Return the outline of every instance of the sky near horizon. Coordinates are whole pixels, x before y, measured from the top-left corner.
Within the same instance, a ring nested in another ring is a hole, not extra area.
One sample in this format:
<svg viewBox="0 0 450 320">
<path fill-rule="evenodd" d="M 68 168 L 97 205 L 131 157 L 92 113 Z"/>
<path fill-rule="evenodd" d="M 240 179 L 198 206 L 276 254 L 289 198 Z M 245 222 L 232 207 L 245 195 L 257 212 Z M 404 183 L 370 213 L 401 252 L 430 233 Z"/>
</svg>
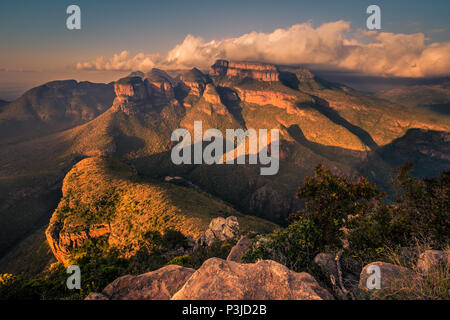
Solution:
<svg viewBox="0 0 450 320">
<path fill-rule="evenodd" d="M 267 1 L 263 0 L 216 1 L 190 0 L 142 1 L 132 0 L 124 1 L 102 0 L 54 1 L 0 0 L 0 87 L 5 81 L 5 74 L 15 79 L 17 73 L 29 72 L 71 74 L 81 73 L 89 79 L 89 72 L 123 72 L 129 69 L 146 69 L 156 66 L 188 67 L 194 64 L 208 64 L 217 57 L 267 60 L 276 63 L 291 63 L 320 64 L 377 75 L 384 74 L 395 76 L 434 76 L 440 70 L 450 73 L 450 66 L 444 61 L 450 48 L 450 24 L 447 16 L 450 11 L 450 0 L 423 1 L 417 0 L 376 1 L 356 0 L 318 0 L 312 1 L 290 0 Z M 361 34 L 366 31 L 366 8 L 373 3 L 381 7 L 382 28 L 377 35 Z M 66 28 L 66 8 L 73 3 L 81 7 L 82 30 L 71 31 Z M 415 51 L 415 56 L 406 59 L 414 60 L 411 66 L 405 61 L 394 64 L 394 56 L 405 56 L 404 50 Z M 364 67 L 363 60 L 372 61 L 377 67 Z M 388 54 L 375 51 L 381 45 Z M 379 64 L 376 56 L 382 55 Z"/>
</svg>

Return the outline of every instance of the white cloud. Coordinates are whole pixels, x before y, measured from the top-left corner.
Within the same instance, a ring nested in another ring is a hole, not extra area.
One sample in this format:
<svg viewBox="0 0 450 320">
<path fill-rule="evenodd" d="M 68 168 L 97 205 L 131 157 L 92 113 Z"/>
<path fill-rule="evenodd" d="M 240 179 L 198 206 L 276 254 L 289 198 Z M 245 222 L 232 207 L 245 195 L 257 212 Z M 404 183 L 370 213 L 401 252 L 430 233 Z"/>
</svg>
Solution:
<svg viewBox="0 0 450 320">
<path fill-rule="evenodd" d="M 310 22 L 294 25 L 286 29 L 277 29 L 270 33 L 252 32 L 236 38 L 231 38 L 206 42 L 200 37 L 189 35 L 179 44 L 169 51 L 165 57 L 158 55 L 140 53 L 132 57 L 127 50 L 108 59 L 100 57 L 92 61 L 77 63 L 77 69 L 93 70 L 136 70 L 147 71 L 154 67 L 171 68 L 189 68 L 194 67 L 207 68 L 217 59 L 222 58 L 232 60 L 252 60 L 283 64 L 309 64 L 322 65 L 326 67 L 357 71 L 372 75 L 418 77 L 427 76 L 450 75 L 450 42 L 435 43 L 427 44 L 427 39 L 423 33 L 409 34 L 397 34 L 384 32 L 364 31 L 351 31 L 350 23 L 345 21 L 336 21 L 314 28 Z"/>
</svg>

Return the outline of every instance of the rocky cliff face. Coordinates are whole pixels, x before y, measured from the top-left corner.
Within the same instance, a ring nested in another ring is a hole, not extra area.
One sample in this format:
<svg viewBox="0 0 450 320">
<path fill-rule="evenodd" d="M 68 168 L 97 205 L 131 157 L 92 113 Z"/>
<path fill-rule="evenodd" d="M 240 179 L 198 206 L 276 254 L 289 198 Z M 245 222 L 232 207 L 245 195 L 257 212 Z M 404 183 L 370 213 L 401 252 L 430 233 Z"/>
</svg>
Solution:
<svg viewBox="0 0 450 320">
<path fill-rule="evenodd" d="M 202 96 L 208 82 L 210 82 L 207 76 L 198 69 L 194 68 L 184 72 L 180 75 L 180 79 L 186 91 L 191 94 L 198 96 Z"/>
<path fill-rule="evenodd" d="M 128 78 L 123 78 L 116 82 L 114 86 L 116 95 L 116 99 L 114 101 L 113 108 L 117 111 L 121 111 L 129 115 L 136 114 L 145 110 L 151 108 L 150 94 L 147 86 L 145 82 L 139 77 L 126 77 Z"/>
<path fill-rule="evenodd" d="M 298 100 L 298 97 L 281 92 L 261 90 L 254 90 L 242 89 L 237 87 L 236 89 L 241 100 L 245 102 L 250 104 L 254 104 L 262 106 L 267 105 L 272 105 L 282 109 L 285 109 L 287 113 L 292 114 L 300 111 L 296 108 L 296 104 Z"/>
<path fill-rule="evenodd" d="M 174 99 L 175 95 L 174 90 L 179 84 L 177 80 L 173 78 L 164 71 L 159 69 L 154 68 L 149 72 L 145 75 L 145 80 L 152 96 L 164 100 L 170 101 Z"/>
<path fill-rule="evenodd" d="M 163 71 L 159 71 L 154 70 L 144 78 L 140 77 L 128 77 L 121 79 L 115 83 L 114 87 L 116 95 L 116 99 L 114 101 L 114 107 L 116 111 L 121 111 L 129 115 L 135 114 L 152 110 L 156 106 L 172 103 L 176 103 L 174 90 L 175 80 L 171 81 L 170 76 L 166 78 L 162 75 Z"/>
<path fill-rule="evenodd" d="M 212 104 L 221 104 L 221 99 L 215 87 L 211 84 L 207 84 L 207 85 L 203 94 L 203 98 L 208 102 Z"/>
<path fill-rule="evenodd" d="M 249 78 L 260 81 L 270 82 L 275 81 L 279 81 L 279 73 L 277 68 L 275 65 L 263 63 L 251 62 L 242 62 L 234 61 L 218 60 L 211 68 L 210 73 L 214 76 L 223 76 L 241 78 Z"/>
</svg>

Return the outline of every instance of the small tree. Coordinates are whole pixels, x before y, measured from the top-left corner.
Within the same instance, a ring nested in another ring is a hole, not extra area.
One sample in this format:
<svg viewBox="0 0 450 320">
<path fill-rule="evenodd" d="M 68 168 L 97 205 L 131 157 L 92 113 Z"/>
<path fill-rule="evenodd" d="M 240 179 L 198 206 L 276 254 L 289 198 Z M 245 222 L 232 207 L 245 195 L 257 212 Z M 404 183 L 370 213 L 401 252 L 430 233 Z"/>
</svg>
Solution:
<svg viewBox="0 0 450 320">
<path fill-rule="evenodd" d="M 327 246 L 338 248 L 342 247 L 343 232 L 343 228 L 349 218 L 360 215 L 364 215 L 373 210 L 378 204 L 378 200 L 384 197 L 384 193 L 378 191 L 375 185 L 371 183 L 364 177 L 355 182 L 331 174 L 330 170 L 326 169 L 321 165 L 318 165 L 315 170 L 315 176 L 306 178 L 304 186 L 300 187 L 297 196 L 305 201 L 305 208 L 295 215 L 306 217 L 312 220 L 315 225 L 319 226 L 323 233 L 324 240 Z"/>
</svg>

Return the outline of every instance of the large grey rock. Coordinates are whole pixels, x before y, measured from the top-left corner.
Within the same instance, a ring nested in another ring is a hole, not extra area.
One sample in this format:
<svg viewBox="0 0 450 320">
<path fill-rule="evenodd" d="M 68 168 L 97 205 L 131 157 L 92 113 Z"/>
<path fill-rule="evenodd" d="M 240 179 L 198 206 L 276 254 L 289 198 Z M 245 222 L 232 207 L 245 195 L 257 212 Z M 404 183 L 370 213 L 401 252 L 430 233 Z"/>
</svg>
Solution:
<svg viewBox="0 0 450 320">
<path fill-rule="evenodd" d="M 137 276 L 128 275 L 120 277 L 107 286 L 100 294 L 90 294 L 85 300 L 103 300 L 107 299 L 114 300 L 169 300 L 174 293 L 178 291 L 195 271 L 194 269 L 186 268 L 175 265 L 169 265 L 158 270 Z"/>
<path fill-rule="evenodd" d="M 434 268 L 437 268 L 441 266 L 450 266 L 450 250 L 443 251 L 435 250 L 427 250 L 421 254 L 418 259 L 417 264 L 417 268 L 421 274 L 426 275 Z"/>
<path fill-rule="evenodd" d="M 333 299 L 333 297 L 326 289 L 322 288 L 314 278 L 309 273 L 297 273 L 274 261 L 268 260 L 260 261 L 253 264 L 244 264 L 215 258 L 211 258 L 204 263 L 189 279 L 186 283 L 172 298 L 174 300 L 312 300 Z"/>
<path fill-rule="evenodd" d="M 245 251 L 249 250 L 250 243 L 250 239 L 249 237 L 244 235 L 240 239 L 230 252 L 227 258 L 227 261 L 232 261 L 241 263 L 242 261 L 242 257 L 245 252 Z"/>
</svg>

